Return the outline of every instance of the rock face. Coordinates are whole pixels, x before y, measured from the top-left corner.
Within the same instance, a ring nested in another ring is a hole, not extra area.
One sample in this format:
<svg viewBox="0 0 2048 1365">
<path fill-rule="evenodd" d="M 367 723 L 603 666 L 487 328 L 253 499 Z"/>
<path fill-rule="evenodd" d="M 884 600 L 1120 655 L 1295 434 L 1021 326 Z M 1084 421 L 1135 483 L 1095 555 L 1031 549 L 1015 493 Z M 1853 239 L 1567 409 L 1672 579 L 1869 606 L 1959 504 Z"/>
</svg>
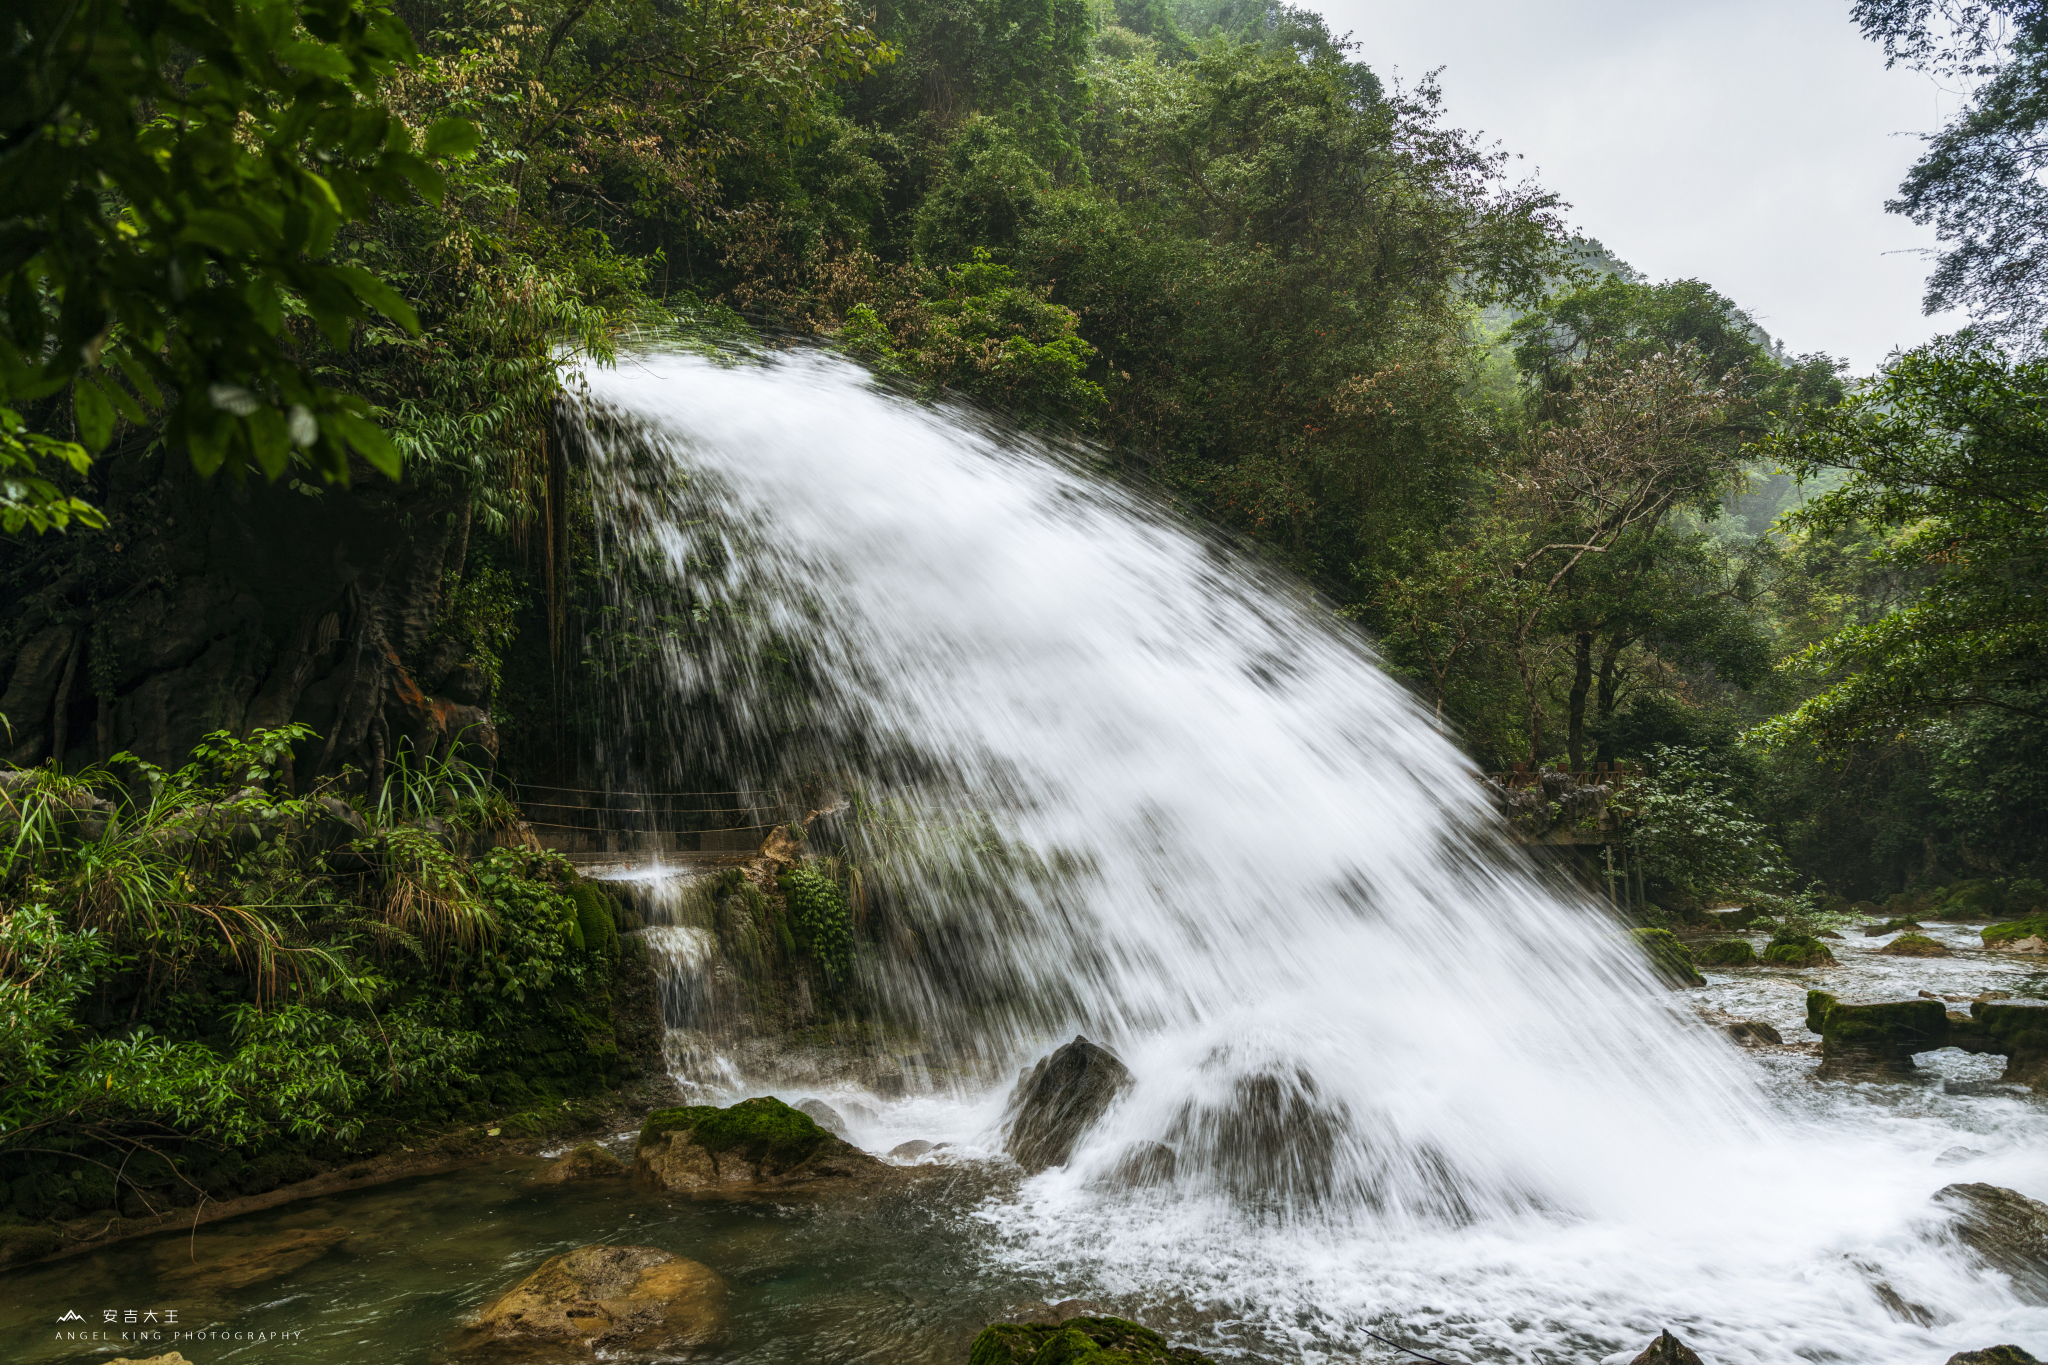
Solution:
<svg viewBox="0 0 2048 1365">
<path fill-rule="evenodd" d="M 1948 1185 L 1934 1196 L 1934 1201 L 1952 1214 L 1954 1228 L 1959 1238 L 1994 1268 L 2010 1277 L 2016 1295 L 2029 1303 L 2048 1304 L 2048 1207 L 2015 1191 L 1982 1183 Z"/>
<path fill-rule="evenodd" d="M 450 1346 L 457 1359 L 488 1361 L 516 1358 L 598 1359 L 624 1351 L 683 1352 L 713 1344 L 725 1330 L 727 1286 L 720 1276 L 701 1264 L 652 1247 L 586 1246 L 551 1259 L 507 1293 L 483 1308 Z"/>
<path fill-rule="evenodd" d="M 847 1135 L 847 1126 L 844 1118 L 831 1106 L 820 1100 L 814 1098 L 803 1101 L 794 1107 L 832 1135 L 844 1139 Z"/>
<path fill-rule="evenodd" d="M 1011 1098 L 1004 1148 L 1027 1172 L 1034 1173 L 1067 1163 L 1080 1138 L 1133 1082 L 1129 1071 L 1110 1050 L 1079 1037 L 1041 1060 L 1021 1078 Z"/>
<path fill-rule="evenodd" d="M 1926 958 L 1951 956 L 1950 950 L 1939 941 L 1908 931 L 1877 951 L 1885 955 Z"/>
<path fill-rule="evenodd" d="M 553 1162 L 533 1178 L 540 1183 L 562 1183 L 622 1176 L 628 1173 L 628 1168 L 617 1157 L 596 1143 L 585 1143 Z"/>
<path fill-rule="evenodd" d="M 758 1097 L 730 1107 L 694 1106 L 659 1111 L 650 1116 L 640 1135 L 633 1174 L 635 1187 L 647 1193 L 739 1192 L 756 1187 L 782 1188 L 820 1182 L 848 1182 L 885 1175 L 893 1168 L 825 1131 L 806 1115 L 771 1097 Z"/>
<path fill-rule="evenodd" d="M 1075 1317 L 1056 1324 L 998 1324 L 985 1328 L 976 1338 L 970 1350 L 968 1365 L 1215 1365 L 1211 1359 L 1187 1348 L 1171 1348 L 1161 1336 L 1135 1323 L 1115 1317 Z"/>
<path fill-rule="evenodd" d="M 1950 1358 L 1946 1365 L 2040 1365 L 2036 1358 L 2018 1346 L 2007 1344 L 1956 1354 Z"/>
<path fill-rule="evenodd" d="M 1702 1365 L 1701 1358 L 1666 1329 L 1640 1354 L 1633 1360 L 1632 1365 Z"/>
<path fill-rule="evenodd" d="M 1668 930 L 1653 928 L 1637 928 L 1630 933 L 1637 946 L 1645 952 L 1658 976 L 1668 984 L 1676 988 L 1703 986 L 1707 983 L 1696 969 L 1692 955 L 1683 943 Z"/>
<path fill-rule="evenodd" d="M 1896 1080 L 1915 1071 L 1913 1054 L 1948 1046 L 1949 1022 L 1942 1002 L 1925 1000 L 1847 1006 L 1825 991 L 1808 992 L 1807 1027 L 1823 1037 L 1823 1061 L 1817 1076 L 1827 1080 Z"/>
</svg>

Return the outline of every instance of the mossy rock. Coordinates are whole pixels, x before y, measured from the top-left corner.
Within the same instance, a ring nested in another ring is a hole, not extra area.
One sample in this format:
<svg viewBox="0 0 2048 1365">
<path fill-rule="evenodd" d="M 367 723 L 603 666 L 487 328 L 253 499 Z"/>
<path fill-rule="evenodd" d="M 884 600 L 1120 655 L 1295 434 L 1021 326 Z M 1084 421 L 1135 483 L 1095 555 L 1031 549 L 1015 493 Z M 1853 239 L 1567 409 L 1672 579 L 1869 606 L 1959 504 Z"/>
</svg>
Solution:
<svg viewBox="0 0 2048 1365">
<path fill-rule="evenodd" d="M 1922 999 L 1866 1004 L 1844 1004 L 1827 991 L 1808 992 L 1807 1028 L 1823 1037 L 1823 1063 L 1817 1074 L 1822 1079 L 1875 1080 L 1896 1079 L 1915 1070 L 1913 1054 L 1949 1046 L 1949 1022 L 1943 1001 Z"/>
<path fill-rule="evenodd" d="M 576 929 L 571 942 L 588 952 L 605 952 L 611 949 L 618 939 L 617 917 L 611 896 L 588 880 L 576 882 L 568 891 L 576 910 Z"/>
<path fill-rule="evenodd" d="M 2005 914 L 2007 906 L 2006 886 L 2002 880 L 1985 878 L 1955 883 L 1937 893 L 1933 899 L 1935 913 L 1942 918 L 1952 920 L 1987 919 L 1996 920 Z"/>
<path fill-rule="evenodd" d="M 1980 938 L 1987 948 L 2038 937 L 2048 941 L 2048 915 L 2037 915 L 2003 923 L 1990 925 L 1981 931 Z"/>
<path fill-rule="evenodd" d="M 1772 939 L 1762 955 L 1764 963 L 1795 968 L 1805 968 L 1833 964 L 1836 959 L 1826 945 L 1816 937 L 1781 933 Z"/>
<path fill-rule="evenodd" d="M 1878 951 L 1884 955 L 1925 958 L 1951 956 L 1950 950 L 1937 940 L 1915 933 L 1904 933 Z"/>
<path fill-rule="evenodd" d="M 1739 938 L 1714 940 L 1691 951 L 1696 963 L 1702 966 L 1729 967 L 1744 967 L 1756 965 L 1758 958 L 1749 941 Z"/>
<path fill-rule="evenodd" d="M 1646 954 L 1659 977 L 1675 988 L 1703 986 L 1707 983 L 1697 970 L 1692 955 L 1683 943 L 1668 930 L 1653 928 L 1639 928 L 1631 931 L 1632 938 Z"/>
<path fill-rule="evenodd" d="M 62 1249 L 64 1244 L 61 1236 L 48 1226 L 26 1225 L 0 1225 L 0 1267 L 20 1264 L 50 1255 Z"/>
<path fill-rule="evenodd" d="M 1876 937 L 1902 930 L 1918 931 L 1926 927 L 1916 920 L 1909 918 L 1894 918 L 1878 924 L 1866 926 L 1862 931 L 1865 937 Z"/>
<path fill-rule="evenodd" d="M 1111 1317 L 1074 1317 L 1057 1324 L 998 1324 L 985 1328 L 971 1345 L 968 1365 L 1215 1365 L 1211 1359 L 1188 1348 L 1174 1348 L 1155 1332 L 1127 1320 Z"/>
<path fill-rule="evenodd" d="M 2042 1365 L 2037 1359 L 2019 1346 L 2007 1344 L 1956 1354 L 1945 1365 Z"/>
<path fill-rule="evenodd" d="M 713 1106 L 687 1106 L 656 1111 L 645 1121 L 636 1146 L 645 1149 L 666 1133 L 688 1130 L 692 1142 L 715 1155 L 733 1150 L 753 1163 L 768 1162 L 778 1166 L 796 1165 L 807 1157 L 831 1135 L 807 1115 L 773 1097 L 756 1097 L 724 1109 Z"/>
</svg>

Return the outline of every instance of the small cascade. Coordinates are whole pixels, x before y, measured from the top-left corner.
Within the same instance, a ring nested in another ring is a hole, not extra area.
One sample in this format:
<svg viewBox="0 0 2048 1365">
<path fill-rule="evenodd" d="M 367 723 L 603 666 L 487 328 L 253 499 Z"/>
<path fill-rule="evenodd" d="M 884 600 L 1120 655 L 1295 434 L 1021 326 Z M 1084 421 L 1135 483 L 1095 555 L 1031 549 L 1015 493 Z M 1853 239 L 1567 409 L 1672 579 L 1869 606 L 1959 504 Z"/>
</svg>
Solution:
<svg viewBox="0 0 2048 1365">
<path fill-rule="evenodd" d="M 1995 1341 L 2048 1318 L 1975 1279 L 1951 1249 L 1919 1235 L 1951 1120 L 1783 1090 L 1657 982 L 1604 908 L 1548 886 L 1502 836 L 1474 771 L 1439 727 L 1379 667 L 1368 644 L 1302 588 L 1090 470 L 1089 453 L 1019 437 L 969 411 L 894 397 L 844 360 L 804 353 L 723 360 L 654 354 L 590 374 L 582 429 L 619 620 L 664 674 L 659 695 L 625 707 L 640 750 L 690 754 L 751 787 L 831 786 L 849 797 L 829 849 L 862 878 L 853 967 L 867 1012 L 838 1041 L 908 1087 L 921 1133 L 986 1150 L 1009 1076 L 1078 1032 L 1116 1049 L 1136 1079 L 1071 1160 L 984 1211 L 995 1256 L 1094 1288 L 1192 1305 L 1299 1349 L 1356 1357 L 1372 1324 L 1462 1335 L 1466 1359 L 1597 1360 L 1670 1324 L 1718 1365 L 1801 1356 L 1893 1363 L 1943 1358 L 1868 1288 L 1873 1256 L 1893 1287 Z M 757 925 L 650 928 L 675 979 L 665 1003 L 678 1030 L 721 1027 L 717 963 Z M 1119 1182 L 1128 1153 L 1171 1151 L 1169 1181 Z M 749 1085 L 774 1064 L 760 1049 L 729 1055 Z"/>
</svg>

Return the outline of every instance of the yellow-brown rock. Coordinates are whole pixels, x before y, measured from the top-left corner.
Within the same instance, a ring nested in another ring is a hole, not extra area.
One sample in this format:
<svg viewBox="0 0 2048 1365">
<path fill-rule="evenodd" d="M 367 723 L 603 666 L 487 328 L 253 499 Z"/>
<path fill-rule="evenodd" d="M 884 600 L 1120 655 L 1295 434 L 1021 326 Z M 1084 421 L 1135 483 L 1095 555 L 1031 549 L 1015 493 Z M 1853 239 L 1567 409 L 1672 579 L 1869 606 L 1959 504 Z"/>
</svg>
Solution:
<svg viewBox="0 0 2048 1365">
<path fill-rule="evenodd" d="M 712 1345 L 722 1337 L 727 1323 L 727 1286 L 721 1277 L 704 1265 L 653 1247 L 592 1245 L 551 1258 L 506 1294 L 482 1308 L 452 1344 L 453 1355 L 463 1360 L 587 1360 L 622 1352 L 686 1352 Z"/>
</svg>

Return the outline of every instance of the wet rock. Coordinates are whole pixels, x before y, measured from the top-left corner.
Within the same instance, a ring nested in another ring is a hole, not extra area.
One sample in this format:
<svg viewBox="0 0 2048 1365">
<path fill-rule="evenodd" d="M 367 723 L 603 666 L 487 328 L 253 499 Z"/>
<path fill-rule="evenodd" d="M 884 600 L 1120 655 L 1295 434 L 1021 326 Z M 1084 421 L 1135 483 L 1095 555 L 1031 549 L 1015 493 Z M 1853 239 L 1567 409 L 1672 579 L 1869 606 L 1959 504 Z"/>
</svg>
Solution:
<svg viewBox="0 0 2048 1365">
<path fill-rule="evenodd" d="M 1957 1237 L 1992 1267 L 2010 1277 L 2016 1296 L 2029 1303 L 2048 1304 L 2048 1206 L 2011 1190 L 1983 1183 L 1951 1184 L 1934 1195 L 1934 1202 L 1949 1212 Z"/>
<path fill-rule="evenodd" d="M 2028 953 L 2048 952 L 2048 916 L 2030 916 L 2019 920 L 1989 925 L 1979 932 L 1984 947 L 2010 951 Z"/>
<path fill-rule="evenodd" d="M 1211 1359 L 1187 1348 L 1173 1348 L 1155 1332 L 1127 1320 L 1105 1316 L 1073 1317 L 1056 1324 L 996 1324 L 984 1329 L 970 1348 L 969 1365 L 1215 1365 Z"/>
<path fill-rule="evenodd" d="M 1054 1051 L 1021 1077 L 1012 1095 L 1004 1148 L 1030 1174 L 1066 1164 L 1081 1137 L 1132 1083 L 1130 1072 L 1112 1052 L 1079 1036 L 1072 1042 Z"/>
<path fill-rule="evenodd" d="M 1674 988 L 1705 986 L 1705 980 L 1697 971 L 1692 954 L 1680 940 L 1668 930 L 1653 928 L 1639 928 L 1631 931 L 1631 936 L 1639 948 L 1645 952 L 1658 976 Z"/>
<path fill-rule="evenodd" d="M 1807 1027 L 1823 1037 L 1823 1062 L 1816 1076 L 1824 1080 L 1896 1080 L 1914 1072 L 1913 1054 L 1948 1046 L 1950 1025 L 1942 1002 L 1925 1000 L 1855 1005 L 1844 1004 L 1827 991 L 1808 992 Z"/>
<path fill-rule="evenodd" d="M 1157 1142 L 1136 1142 L 1127 1147 L 1118 1160 L 1110 1175 L 1111 1183 L 1128 1187 L 1148 1187 L 1173 1183 L 1177 1170 L 1177 1156 L 1172 1148 Z"/>
<path fill-rule="evenodd" d="M 1053 1303 L 1039 1302 L 1025 1306 L 1012 1314 L 1010 1320 L 1015 1323 L 1057 1325 L 1076 1317 L 1102 1317 L 1113 1316 L 1107 1306 L 1089 1300 L 1072 1299 Z"/>
<path fill-rule="evenodd" d="M 1908 931 L 1877 951 L 1884 955 L 1925 958 L 1951 956 L 1950 950 L 1939 941 Z"/>
<path fill-rule="evenodd" d="M 1779 1031 L 1769 1023 L 1761 1021 L 1741 1020 L 1725 1026 L 1725 1032 L 1736 1041 L 1746 1046 L 1769 1045 L 1782 1045 L 1783 1039 Z"/>
<path fill-rule="evenodd" d="M 1743 967 L 1756 965 L 1757 957 L 1754 950 L 1748 941 L 1740 938 L 1727 938 L 1706 943 L 1693 951 L 1694 961 L 1701 966 L 1728 967 Z"/>
<path fill-rule="evenodd" d="M 1635 1358 L 1631 1365 L 1702 1365 L 1701 1358 L 1666 1329 L 1640 1354 Z"/>
<path fill-rule="evenodd" d="M 1963 1164 L 1985 1155 L 1983 1151 L 1960 1146 L 1954 1146 L 1943 1151 L 1936 1158 L 1934 1164 L 1938 1166 L 1946 1166 Z"/>
<path fill-rule="evenodd" d="M 2042 1365 L 2033 1356 L 2018 1346 L 2008 1344 L 1955 1354 L 1945 1365 Z"/>
<path fill-rule="evenodd" d="M 827 1132 L 810 1117 L 772 1097 L 758 1097 L 727 1108 L 694 1106 L 658 1111 L 650 1116 L 639 1137 L 633 1175 L 636 1189 L 654 1193 L 740 1191 L 754 1187 L 786 1188 L 798 1185 L 855 1181 L 886 1174 L 893 1168 Z"/>
<path fill-rule="evenodd" d="M 1862 932 L 1865 937 L 1879 937 L 1899 931 L 1922 931 L 1925 926 L 1911 919 L 1896 919 L 1890 921 L 1865 927 Z"/>
<path fill-rule="evenodd" d="M 1834 964 L 1835 958 L 1825 944 L 1813 936 L 1790 933 L 1780 930 L 1772 939 L 1762 955 L 1765 964 L 1796 968 L 1806 968 Z"/>
<path fill-rule="evenodd" d="M 721 1277 L 701 1264 L 653 1247 L 585 1246 L 550 1259 L 506 1294 L 482 1308 L 450 1345 L 457 1360 L 497 1361 L 516 1351 L 520 1358 L 598 1359 L 624 1352 L 675 1352 L 705 1347 L 722 1337 L 727 1319 L 727 1287 Z"/>
<path fill-rule="evenodd" d="M 896 1160 L 913 1160 L 933 1150 L 934 1144 L 923 1140 L 911 1140 L 900 1144 L 890 1150 L 887 1156 Z"/>
<path fill-rule="evenodd" d="M 1950 1043 L 1967 1051 L 2006 1056 L 2007 1064 L 2001 1082 L 2027 1085 L 2039 1093 L 2048 1093 L 2048 1005 L 2028 1002 L 1972 1000 L 1969 1022 L 1950 1025 Z"/>
<path fill-rule="evenodd" d="M 334 1247 L 352 1235 L 346 1228 L 295 1229 L 275 1238 L 233 1239 L 246 1245 L 222 1255 L 216 1250 L 222 1243 L 209 1241 L 205 1254 L 193 1261 L 185 1247 L 168 1243 L 169 1261 L 160 1272 L 162 1280 L 177 1286 L 179 1293 L 199 1297 L 239 1290 L 282 1277 L 326 1256 Z"/>
<path fill-rule="evenodd" d="M 1232 1078 L 1227 1093 L 1183 1104 L 1166 1133 L 1177 1151 L 1176 1168 L 1208 1171 L 1236 1198 L 1260 1205 L 1311 1206 L 1329 1199 L 1338 1185 L 1337 1153 L 1344 1133 L 1353 1126 L 1348 1106 L 1324 1099 L 1312 1074 L 1299 1067 L 1261 1071 Z M 1427 1184 L 1443 1165 L 1438 1153 L 1420 1152 L 1411 1163 L 1411 1173 Z M 1228 1054 L 1219 1052 L 1211 1061 L 1228 1065 Z"/>
<path fill-rule="evenodd" d="M 822 1128 L 835 1137 L 846 1138 L 848 1129 L 845 1120 L 831 1105 L 814 1098 L 802 1101 L 795 1107 L 800 1112 L 808 1116 Z"/>
<path fill-rule="evenodd" d="M 564 1183 L 624 1176 L 629 1170 L 621 1160 L 599 1144 L 593 1142 L 583 1144 L 551 1163 L 534 1177 L 538 1183 Z"/>
<path fill-rule="evenodd" d="M 179 1352 L 173 1351 L 162 1355 L 142 1358 L 121 1357 L 105 1363 L 107 1365 L 193 1365 Z"/>
</svg>

